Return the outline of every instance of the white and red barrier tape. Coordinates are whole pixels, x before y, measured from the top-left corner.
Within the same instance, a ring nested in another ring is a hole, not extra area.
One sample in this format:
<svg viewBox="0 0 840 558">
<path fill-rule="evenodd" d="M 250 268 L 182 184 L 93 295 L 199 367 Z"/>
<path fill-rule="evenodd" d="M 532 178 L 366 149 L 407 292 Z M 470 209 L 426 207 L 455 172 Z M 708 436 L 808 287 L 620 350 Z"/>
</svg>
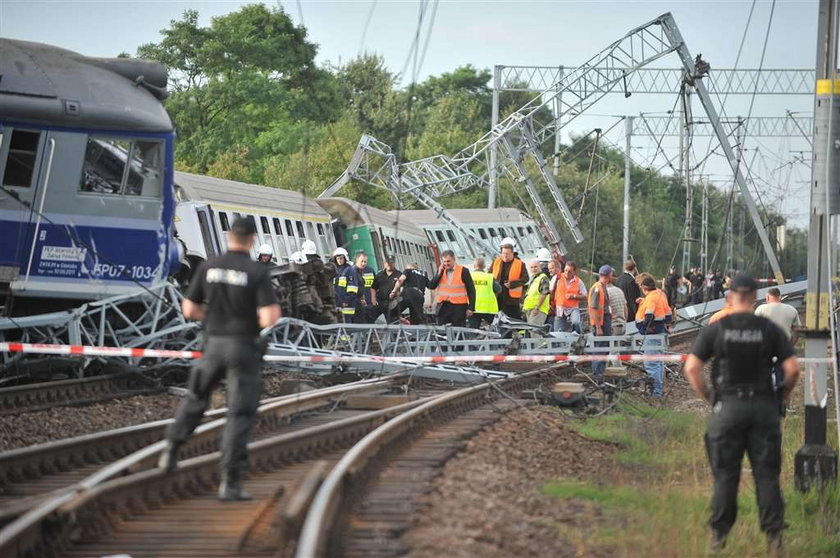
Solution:
<svg viewBox="0 0 840 558">
<path fill-rule="evenodd" d="M 262 358 L 267 362 L 310 363 L 358 363 L 375 362 L 399 364 L 488 363 L 534 363 L 619 361 L 628 362 L 683 362 L 688 358 L 688 354 L 661 354 L 653 355 L 631 354 L 606 354 L 564 355 L 486 355 L 412 356 L 390 357 L 373 355 L 353 356 L 312 356 L 290 355 L 266 355 Z M 4 342 L 0 342 L 0 352 L 61 355 L 152 358 L 196 359 L 201 357 L 201 351 L 185 351 L 133 348 Z M 830 358 L 798 358 L 801 364 L 823 364 L 832 362 Z"/>
</svg>

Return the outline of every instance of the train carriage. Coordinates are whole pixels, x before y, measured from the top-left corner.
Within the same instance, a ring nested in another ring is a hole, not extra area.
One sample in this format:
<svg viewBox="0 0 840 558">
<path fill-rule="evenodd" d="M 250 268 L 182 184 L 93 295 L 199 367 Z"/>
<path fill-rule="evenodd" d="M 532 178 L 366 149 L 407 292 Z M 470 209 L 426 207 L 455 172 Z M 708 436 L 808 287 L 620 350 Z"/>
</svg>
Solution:
<svg viewBox="0 0 840 558">
<path fill-rule="evenodd" d="M 414 262 L 429 273 L 434 273 L 436 266 L 435 250 L 423 231 L 410 220 L 402 217 L 406 212 L 387 212 L 350 199 L 336 198 L 317 198 L 317 203 L 335 218 L 335 227 L 340 236 L 339 241 L 348 251 L 352 258 L 355 253 L 363 251 L 369 255 L 369 265 L 378 270 L 384 268 L 384 256 L 393 254 L 397 269 L 405 269 L 408 264 Z"/>
<path fill-rule="evenodd" d="M 257 229 L 259 241 L 253 249 L 254 257 L 259 244 L 271 245 L 278 263 L 287 263 L 291 254 L 300 249 L 303 242 L 308 239 L 314 241 L 321 255 L 328 257 L 337 246 L 330 224 L 330 215 L 310 199 L 298 192 L 183 172 L 175 172 L 175 178 L 178 201 L 176 224 L 179 237 L 185 246 L 186 255 L 192 269 L 200 262 L 226 250 L 226 232 L 236 218 L 245 217 L 253 220 Z"/>
<path fill-rule="evenodd" d="M 497 246 L 504 237 L 513 237 L 517 242 L 517 250 L 523 259 L 535 256 L 537 249 L 545 245 L 535 221 L 524 212 L 513 208 L 486 208 L 482 209 L 452 209 L 447 211 L 470 232 L 493 246 Z M 429 242 L 435 245 L 439 251 L 451 249 L 462 263 L 471 262 L 472 258 L 470 247 L 476 252 L 476 256 L 486 257 L 488 264 L 497 254 L 486 254 L 481 246 L 473 243 L 461 232 L 440 219 L 433 210 L 404 210 L 399 212 L 401 218 L 414 224 L 425 232 Z"/>
<path fill-rule="evenodd" d="M 95 299 L 131 291 L 166 280 L 181 260 L 173 229 L 175 202 L 172 184 L 174 127 L 160 101 L 166 96 L 166 69 L 160 64 L 140 60 L 91 58 L 49 45 L 0 38 L 0 289 L 18 298 L 28 298 L 32 304 L 17 304 L 15 308 L 31 307 L 44 299 Z"/>
</svg>

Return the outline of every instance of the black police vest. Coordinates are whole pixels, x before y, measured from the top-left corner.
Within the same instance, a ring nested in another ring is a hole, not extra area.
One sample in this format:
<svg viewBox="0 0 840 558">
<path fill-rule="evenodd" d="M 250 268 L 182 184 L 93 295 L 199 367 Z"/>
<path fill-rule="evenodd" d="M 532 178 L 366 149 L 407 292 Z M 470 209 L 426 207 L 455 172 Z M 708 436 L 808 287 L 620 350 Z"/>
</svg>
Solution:
<svg viewBox="0 0 840 558">
<path fill-rule="evenodd" d="M 737 327 L 737 321 L 727 317 L 719 322 L 719 330 L 715 343 L 715 351 L 716 359 L 713 366 L 712 377 L 715 388 L 720 391 L 745 387 L 750 387 L 756 390 L 772 392 L 773 388 L 771 377 L 772 363 L 772 348 L 768 342 L 768 320 L 748 327 Z"/>
</svg>

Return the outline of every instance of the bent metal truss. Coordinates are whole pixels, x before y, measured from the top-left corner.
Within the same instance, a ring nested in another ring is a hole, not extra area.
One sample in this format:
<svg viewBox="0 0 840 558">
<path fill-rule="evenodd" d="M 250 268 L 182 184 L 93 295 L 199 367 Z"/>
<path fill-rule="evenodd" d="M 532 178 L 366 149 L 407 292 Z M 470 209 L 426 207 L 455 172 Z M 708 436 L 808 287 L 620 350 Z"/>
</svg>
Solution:
<svg viewBox="0 0 840 558">
<path fill-rule="evenodd" d="M 582 233 L 538 147 L 556 134 L 559 123 L 568 124 L 617 87 L 626 85 L 627 79 L 639 70 L 672 53 L 677 53 L 682 66 L 682 79 L 673 85 L 674 89 L 684 86 L 694 91 L 700 100 L 709 122 L 731 167 L 776 278 L 781 285 L 784 281 L 778 261 L 725 130 L 704 81 L 709 68 L 697 63 L 689 50 L 672 15 L 666 13 L 626 34 L 577 68 L 562 72 L 562 77 L 522 107 L 497 123 L 479 140 L 452 156 L 442 154 L 398 164 L 390 147 L 367 135 L 362 137 L 347 169 L 320 197 L 331 196 L 350 180 L 357 180 L 388 189 L 397 199 L 411 198 L 430 209 L 472 241 L 481 245 L 487 244 L 464 227 L 436 200 L 472 188 L 495 189 L 497 175 L 504 174 L 523 185 L 537 208 L 540 224 L 550 244 L 560 252 L 568 252 L 537 191 L 535 181 L 540 180 L 550 193 L 575 242 L 582 242 Z M 523 162 L 532 158 L 539 172 L 536 179 Z M 538 115 L 553 107 L 556 114 L 542 122 Z"/>
</svg>

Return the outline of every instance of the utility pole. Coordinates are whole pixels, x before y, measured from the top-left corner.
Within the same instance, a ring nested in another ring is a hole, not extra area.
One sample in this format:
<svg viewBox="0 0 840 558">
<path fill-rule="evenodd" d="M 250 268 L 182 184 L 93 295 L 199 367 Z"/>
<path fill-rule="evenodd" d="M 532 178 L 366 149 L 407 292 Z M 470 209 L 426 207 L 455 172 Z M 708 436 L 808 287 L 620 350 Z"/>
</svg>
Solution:
<svg viewBox="0 0 840 558">
<path fill-rule="evenodd" d="M 840 213 L 839 173 L 836 167 L 840 162 L 840 118 L 837 113 L 840 108 L 840 83 L 836 82 L 837 55 L 836 0 L 820 0 L 819 9 L 816 67 L 816 89 L 813 134 L 813 156 L 809 224 L 805 335 L 806 341 L 806 357 L 824 358 L 830 354 L 830 272 L 828 265 L 830 247 L 828 233 L 831 215 Z M 804 373 L 805 413 L 805 440 L 795 457 L 795 482 L 798 489 L 806 492 L 813 486 L 819 488 L 837 477 L 837 453 L 826 444 L 827 424 L 827 364 L 808 364 Z"/>
<path fill-rule="evenodd" d="M 489 159 L 488 179 L 489 183 L 488 194 L 488 208 L 494 208 L 496 203 L 496 195 L 498 176 L 497 172 L 498 156 L 498 145 L 494 143 L 490 146 Z M 492 95 L 491 126 L 493 128 L 498 124 L 500 107 L 501 71 L 504 66 L 498 65 L 494 66 Z"/>
<path fill-rule="evenodd" d="M 690 150 L 692 141 L 691 136 L 691 125 L 692 119 L 690 95 L 687 85 L 684 85 L 682 96 L 683 132 L 680 144 L 682 152 L 680 159 L 681 163 L 681 170 L 684 174 L 686 193 L 685 226 L 683 238 L 683 248 L 682 269 L 687 270 L 691 265 L 691 244 L 693 240 L 693 208 L 694 204 L 692 182 L 691 184 Z"/>
<path fill-rule="evenodd" d="M 709 195 L 708 189 L 709 187 L 708 182 L 701 177 L 702 198 L 701 207 L 702 214 L 701 219 L 701 252 L 700 256 L 703 273 L 707 273 L 709 269 L 708 252 L 708 193 Z"/>
<path fill-rule="evenodd" d="M 562 116 L 563 111 L 562 98 L 562 82 L 564 75 L 564 66 L 559 66 L 556 83 L 557 95 L 555 99 L 555 118 L 554 141 L 553 172 L 554 176 L 558 176 L 559 172 L 560 159 L 559 155 L 561 144 Z"/>
<path fill-rule="evenodd" d="M 732 185 L 733 191 L 729 194 L 726 226 L 727 248 L 726 266 L 725 270 L 728 274 L 733 268 L 733 250 L 734 242 L 733 231 L 735 200 L 734 184 Z M 737 116 L 736 137 L 737 144 L 736 157 L 736 164 L 739 169 L 743 155 L 744 129 L 745 123 L 741 116 Z"/>
<path fill-rule="evenodd" d="M 625 117 L 626 133 L 625 159 L 624 182 L 623 226 L 622 256 L 623 256 L 622 262 L 628 261 L 629 257 L 630 223 L 630 202 L 631 160 L 630 156 L 631 150 L 631 143 L 634 121 L 634 116 L 629 116 Z"/>
</svg>

